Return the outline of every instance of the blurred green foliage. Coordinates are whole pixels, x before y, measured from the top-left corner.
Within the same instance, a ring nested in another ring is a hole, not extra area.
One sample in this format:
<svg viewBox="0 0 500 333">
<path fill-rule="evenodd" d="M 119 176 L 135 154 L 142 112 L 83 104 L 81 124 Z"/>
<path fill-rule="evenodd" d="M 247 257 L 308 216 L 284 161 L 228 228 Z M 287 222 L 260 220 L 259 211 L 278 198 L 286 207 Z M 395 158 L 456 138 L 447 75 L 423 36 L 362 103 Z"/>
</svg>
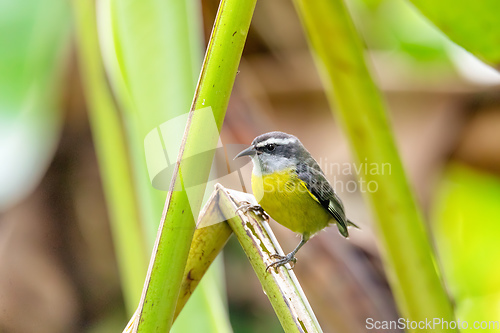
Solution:
<svg viewBox="0 0 500 333">
<path fill-rule="evenodd" d="M 58 141 L 62 123 L 60 106 L 63 92 L 61 88 L 63 69 L 65 68 L 70 29 L 69 8 L 67 2 L 62 0 L 37 0 L 15 1 L 1 0 L 0 5 L 0 160 L 10 162 L 0 164 L 0 210 L 4 210 L 26 195 L 37 185 L 50 163 Z"/>
<path fill-rule="evenodd" d="M 497 46 L 500 42 L 500 26 L 498 22 L 498 12 L 500 12 L 500 3 L 496 0 L 466 0 L 458 2 L 453 0 L 436 1 L 432 0 L 413 0 L 409 1 L 399 0 L 352 0 L 355 15 L 359 15 L 358 22 L 370 46 L 376 49 L 389 49 L 403 51 L 409 56 L 422 61 L 442 61 L 447 59 L 445 45 L 449 43 L 448 38 L 490 65 L 497 66 L 500 62 L 500 50 Z"/>
<path fill-rule="evenodd" d="M 448 62 L 448 58 L 445 46 L 447 41 L 445 36 L 433 26 L 407 2 L 399 0 L 352 0 L 353 13 L 357 20 L 357 24 L 369 45 L 370 49 L 397 52 L 401 52 L 418 63 L 439 62 L 445 64 Z"/>
<path fill-rule="evenodd" d="M 458 163 L 454 163 L 449 166 L 444 174 L 444 178 L 439 186 L 434 204 L 433 223 L 433 231 L 441 265 L 444 272 L 444 277 L 450 293 L 455 302 L 456 317 L 461 320 L 467 320 L 471 329 L 474 321 L 491 321 L 500 319 L 500 266 L 497 261 L 500 256 L 499 240 L 500 236 L 500 180 L 498 176 L 482 172 Z"/>
<path fill-rule="evenodd" d="M 0 49 L 0 108 L 2 117 L 16 118 L 26 107 L 32 106 L 31 110 L 40 111 L 34 114 L 38 121 L 43 120 L 45 110 L 50 111 L 55 106 L 54 99 L 54 93 L 58 90 L 54 84 L 58 76 L 53 74 L 60 73 L 61 62 L 66 54 L 62 52 L 69 32 L 68 6 L 65 1 L 57 0 L 27 0 L 22 2 L 8 1 L 0 1 L 0 45 L 9 45 Z M 44 92 L 50 96 L 45 96 Z"/>
<path fill-rule="evenodd" d="M 113 243 L 120 272 L 120 279 L 125 302 L 127 309 L 130 314 L 134 312 L 140 297 L 147 266 L 147 258 L 145 242 L 139 218 L 139 209 L 134 189 L 128 149 L 125 132 L 120 116 L 107 83 L 100 52 L 94 3 L 86 0 L 75 0 L 73 3 L 79 64 L 96 154 L 97 155 L 113 238 Z"/>
<path fill-rule="evenodd" d="M 500 43 L 500 25 L 498 21 L 500 10 L 500 2 L 497 0 L 463 0 L 459 1 L 453 0 L 411 0 L 414 5 L 430 20 L 453 41 L 487 63 L 494 66 L 498 66 L 500 62 L 500 48 L 497 47 Z"/>
<path fill-rule="evenodd" d="M 201 65 L 202 56 L 201 11 L 197 0 L 174 1 L 128 1 L 100 0 L 97 5 L 99 33 L 105 67 L 122 113 L 135 172 L 135 182 L 141 209 L 142 220 L 150 248 L 152 248 L 166 197 L 166 192 L 152 187 L 147 168 L 145 154 L 145 137 L 149 132 L 154 131 L 165 122 L 189 111 Z M 180 140 L 165 140 L 163 150 L 178 151 Z M 176 133 L 168 134 L 181 138 L 185 127 L 180 125 Z M 165 159 L 164 151 L 154 151 L 158 159 Z M 171 164 L 177 156 L 169 156 Z"/>
</svg>

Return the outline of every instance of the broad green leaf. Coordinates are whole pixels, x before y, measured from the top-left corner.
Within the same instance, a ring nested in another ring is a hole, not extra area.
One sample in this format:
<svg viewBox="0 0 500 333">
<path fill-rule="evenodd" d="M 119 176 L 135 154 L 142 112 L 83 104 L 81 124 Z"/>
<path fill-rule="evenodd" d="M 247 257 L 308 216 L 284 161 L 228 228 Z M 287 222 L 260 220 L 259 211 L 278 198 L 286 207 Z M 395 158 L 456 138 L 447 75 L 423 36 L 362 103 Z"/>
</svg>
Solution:
<svg viewBox="0 0 500 333">
<path fill-rule="evenodd" d="M 459 1 L 451 0 L 411 0 L 412 3 L 432 22 L 453 41 L 492 66 L 498 67 L 500 60 L 500 24 L 498 19 L 500 11 L 500 2 L 497 0 L 463 0 Z"/>
<path fill-rule="evenodd" d="M 416 60 L 413 64 L 415 68 L 416 75 L 421 72 L 421 66 L 429 63 L 445 65 L 449 62 L 446 46 L 450 41 L 434 25 L 422 15 L 408 2 L 399 0 L 351 0 L 349 3 L 357 24 L 371 49 L 393 52 L 400 52 Z M 427 78 L 430 73 L 424 72 Z"/>
</svg>

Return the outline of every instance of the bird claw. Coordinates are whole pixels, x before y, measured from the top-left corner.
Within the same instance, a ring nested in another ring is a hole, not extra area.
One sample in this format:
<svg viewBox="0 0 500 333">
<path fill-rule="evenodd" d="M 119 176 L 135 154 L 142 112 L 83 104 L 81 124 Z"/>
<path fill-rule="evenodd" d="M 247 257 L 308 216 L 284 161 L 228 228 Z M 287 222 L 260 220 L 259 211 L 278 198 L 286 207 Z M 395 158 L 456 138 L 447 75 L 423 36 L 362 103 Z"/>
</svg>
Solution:
<svg viewBox="0 0 500 333">
<path fill-rule="evenodd" d="M 279 267 L 291 263 L 291 268 L 289 269 L 293 269 L 295 265 L 297 260 L 294 255 L 293 256 L 291 252 L 290 254 L 284 256 L 277 254 L 273 254 L 269 257 L 272 259 L 279 259 L 274 262 L 270 264 L 266 267 L 266 273 L 269 269 L 270 268 L 274 268 L 275 272 L 277 273 Z"/>
<path fill-rule="evenodd" d="M 244 200 L 244 204 L 240 206 L 236 209 L 235 213 L 238 213 L 238 211 L 241 211 L 245 213 L 250 210 L 251 210 L 261 215 L 265 220 L 269 221 L 269 216 L 260 205 L 255 205 L 245 201 Z"/>
</svg>

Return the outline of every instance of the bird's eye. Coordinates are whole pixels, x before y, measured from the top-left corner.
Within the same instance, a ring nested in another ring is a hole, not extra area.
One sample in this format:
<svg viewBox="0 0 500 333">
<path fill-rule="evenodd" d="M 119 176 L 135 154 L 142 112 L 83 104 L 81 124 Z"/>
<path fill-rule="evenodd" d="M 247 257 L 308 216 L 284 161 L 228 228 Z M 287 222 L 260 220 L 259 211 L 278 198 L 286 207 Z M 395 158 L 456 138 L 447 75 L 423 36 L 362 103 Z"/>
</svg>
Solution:
<svg viewBox="0 0 500 333">
<path fill-rule="evenodd" d="M 275 149 L 275 145 L 273 144 L 268 144 L 267 146 L 266 144 L 266 149 L 269 151 L 273 151 Z"/>
</svg>

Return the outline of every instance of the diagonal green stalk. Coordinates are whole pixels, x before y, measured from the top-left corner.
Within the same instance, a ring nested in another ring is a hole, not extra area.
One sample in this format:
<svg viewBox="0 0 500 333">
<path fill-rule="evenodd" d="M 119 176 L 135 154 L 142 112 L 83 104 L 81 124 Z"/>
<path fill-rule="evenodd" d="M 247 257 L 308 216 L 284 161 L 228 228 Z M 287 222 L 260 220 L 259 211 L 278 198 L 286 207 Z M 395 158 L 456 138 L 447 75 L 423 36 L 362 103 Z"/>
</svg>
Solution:
<svg viewBox="0 0 500 333">
<path fill-rule="evenodd" d="M 284 255 L 267 222 L 261 214 L 256 214 L 251 211 L 244 213 L 236 211 L 240 202 L 247 202 L 257 205 L 255 198 L 250 194 L 226 189 L 218 184 L 218 205 L 222 214 L 238 239 L 250 262 L 283 328 L 286 333 L 301 332 L 320 333 L 322 330 L 293 271 L 285 267 L 281 267 L 277 270 L 272 269 L 268 271 L 266 266 L 274 262 L 270 255 L 277 254 Z"/>
<path fill-rule="evenodd" d="M 171 328 L 182 278 L 195 228 L 195 220 L 199 212 L 206 183 L 228 103 L 254 9 L 256 0 L 223 0 L 220 5 L 205 58 L 174 172 L 167 199 L 138 311 L 139 319 L 136 323 L 136 330 L 142 332 L 166 332 Z"/>
<path fill-rule="evenodd" d="M 134 179 L 143 227 L 151 250 L 154 244 L 171 175 L 165 174 L 173 170 L 199 74 L 202 58 L 201 4 L 199 0 L 97 0 L 98 27 L 103 60 L 127 130 L 127 139 L 133 165 Z M 197 330 L 201 326 L 208 332 L 222 332 L 230 330 L 226 310 L 216 311 L 224 308 L 223 294 L 207 297 L 209 290 L 219 290 L 215 274 L 217 269 L 222 270 L 221 264 L 210 271 L 177 320 L 172 332 Z M 203 313 L 195 323 L 191 318 L 197 313 Z"/>
<path fill-rule="evenodd" d="M 204 275 L 210 265 L 226 243 L 229 237 L 234 232 L 244 250 L 262 285 L 263 290 L 268 297 L 285 332 L 321 332 L 321 328 L 293 272 L 283 267 L 276 271 L 274 270 L 267 271 L 265 266 L 273 261 L 270 256 L 275 253 L 283 253 L 264 217 L 251 211 L 243 213 L 237 211 L 240 202 L 246 202 L 257 204 L 255 198 L 250 194 L 226 189 L 218 183 L 215 189 L 200 215 L 183 278 L 181 293 L 177 303 L 176 316 L 180 311 Z"/>
<path fill-rule="evenodd" d="M 386 170 L 375 175 L 362 169 L 360 180 L 377 187 L 377 191 L 367 192 L 367 197 L 370 201 L 374 210 L 388 277 L 402 316 L 411 320 L 419 321 L 434 318 L 442 318 L 449 321 L 454 319 L 451 305 L 441 281 L 424 223 L 409 186 L 388 121 L 383 100 L 369 73 L 364 57 L 362 43 L 342 0 L 295 0 L 296 6 L 306 31 L 332 107 L 342 123 L 358 161 L 370 165 L 377 165 L 380 170 Z"/>
<path fill-rule="evenodd" d="M 146 267 L 147 259 L 143 235 L 139 223 L 139 214 L 132 181 L 130 162 L 128 157 L 125 137 L 118 111 L 115 106 L 107 82 L 100 56 L 97 35 L 94 2 L 85 0 L 73 1 L 80 66 L 84 89 L 88 103 L 89 115 L 95 147 L 101 172 L 105 195 L 108 206 L 113 236 L 127 309 L 132 314 L 140 297 L 140 293 Z"/>
</svg>

